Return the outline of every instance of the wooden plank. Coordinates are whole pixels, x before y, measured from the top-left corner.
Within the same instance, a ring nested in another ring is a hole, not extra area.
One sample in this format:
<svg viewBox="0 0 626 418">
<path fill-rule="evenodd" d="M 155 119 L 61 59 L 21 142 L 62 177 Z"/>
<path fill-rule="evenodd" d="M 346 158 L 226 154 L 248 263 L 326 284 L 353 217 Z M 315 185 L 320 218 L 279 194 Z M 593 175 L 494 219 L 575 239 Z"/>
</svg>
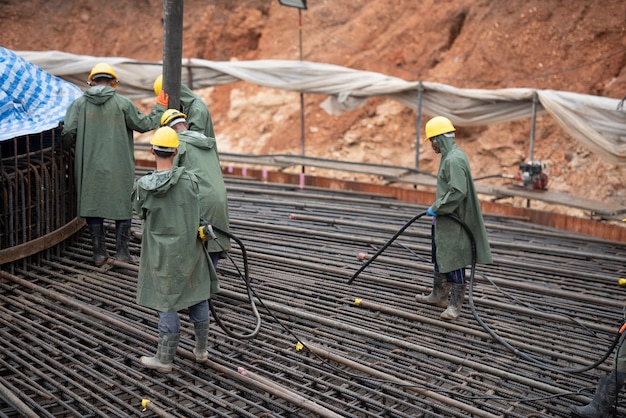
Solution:
<svg viewBox="0 0 626 418">
<path fill-rule="evenodd" d="M 611 202 L 602 202 L 553 191 L 547 190 L 541 190 L 527 189 L 520 187 L 501 187 L 490 185 L 486 185 L 476 182 L 475 187 L 478 193 L 498 198 L 517 197 L 532 200 L 542 201 L 546 203 L 564 206 L 590 211 L 594 214 L 605 219 L 618 219 L 622 215 L 626 214 L 626 208 Z M 436 187 L 436 178 L 420 174 L 410 174 L 394 180 L 396 182 L 416 184 L 425 186 Z"/>
</svg>

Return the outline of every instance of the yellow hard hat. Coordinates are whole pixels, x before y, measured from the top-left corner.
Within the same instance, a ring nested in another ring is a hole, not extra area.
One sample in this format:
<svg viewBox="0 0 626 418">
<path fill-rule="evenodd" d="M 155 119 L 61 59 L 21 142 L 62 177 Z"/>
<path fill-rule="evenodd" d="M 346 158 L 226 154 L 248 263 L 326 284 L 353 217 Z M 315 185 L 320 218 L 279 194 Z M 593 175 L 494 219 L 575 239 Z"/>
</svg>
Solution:
<svg viewBox="0 0 626 418">
<path fill-rule="evenodd" d="M 163 114 L 160 121 L 160 126 L 172 126 L 182 121 L 178 119 L 184 119 L 185 122 L 188 116 L 176 109 L 167 109 Z"/>
<path fill-rule="evenodd" d="M 158 96 L 162 89 L 163 80 L 163 76 L 161 75 L 159 75 L 155 80 L 153 85 L 153 89 L 156 96 Z"/>
<path fill-rule="evenodd" d="M 91 82 L 96 75 L 107 76 L 117 81 L 118 79 L 113 67 L 106 63 L 97 63 L 92 69 L 88 77 L 88 81 Z"/>
<path fill-rule="evenodd" d="M 455 130 L 454 126 L 448 118 L 441 116 L 436 116 L 431 119 L 426 123 L 425 128 L 425 132 L 426 136 L 423 142 L 425 142 L 436 136 L 447 133 L 454 132 Z"/>
<path fill-rule="evenodd" d="M 150 143 L 156 150 L 170 151 L 179 147 L 179 141 L 178 136 L 175 130 L 169 127 L 165 126 L 157 129 L 153 137 L 151 138 Z"/>
</svg>

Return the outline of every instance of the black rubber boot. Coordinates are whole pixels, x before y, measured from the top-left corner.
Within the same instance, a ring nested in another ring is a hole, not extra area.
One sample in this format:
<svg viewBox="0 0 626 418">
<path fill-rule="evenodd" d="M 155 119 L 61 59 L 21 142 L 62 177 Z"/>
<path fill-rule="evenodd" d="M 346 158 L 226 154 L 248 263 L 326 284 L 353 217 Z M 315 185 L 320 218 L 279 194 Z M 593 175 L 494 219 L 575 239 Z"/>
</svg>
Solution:
<svg viewBox="0 0 626 418">
<path fill-rule="evenodd" d="M 447 320 L 453 320 L 457 319 L 461 312 L 461 308 L 463 304 L 466 285 L 466 283 L 458 284 L 460 283 L 451 283 L 450 300 L 447 308 L 440 316 L 441 318 Z"/>
<path fill-rule="evenodd" d="M 116 225 L 116 259 L 123 262 L 129 263 L 138 264 L 137 258 L 131 255 L 129 251 L 130 230 L 131 226 L 131 222 L 117 222 Z"/>
<path fill-rule="evenodd" d="M 153 357 L 142 356 L 139 361 L 147 368 L 156 370 L 162 373 L 170 373 L 172 370 L 173 360 L 175 356 L 180 337 L 180 334 L 170 334 L 160 333 L 156 355 Z"/>
<path fill-rule="evenodd" d="M 103 265 L 107 261 L 108 257 L 105 246 L 105 241 L 104 228 L 102 224 L 94 224 L 88 226 L 91 236 L 93 253 L 92 260 L 94 265 L 99 267 Z"/>
<path fill-rule="evenodd" d="M 447 305 L 448 294 L 449 294 L 451 287 L 451 283 L 448 283 L 445 279 L 445 274 L 435 272 L 433 278 L 433 287 L 431 293 L 428 295 L 416 295 L 415 299 L 418 302 L 434 305 L 441 307 L 446 307 Z"/>
<path fill-rule="evenodd" d="M 613 370 L 610 375 L 599 379 L 598 386 L 590 404 L 583 406 L 569 406 L 574 416 L 589 418 L 605 418 L 613 416 L 615 402 L 619 393 L 623 386 L 626 379 L 626 373 L 621 373 Z"/>
</svg>

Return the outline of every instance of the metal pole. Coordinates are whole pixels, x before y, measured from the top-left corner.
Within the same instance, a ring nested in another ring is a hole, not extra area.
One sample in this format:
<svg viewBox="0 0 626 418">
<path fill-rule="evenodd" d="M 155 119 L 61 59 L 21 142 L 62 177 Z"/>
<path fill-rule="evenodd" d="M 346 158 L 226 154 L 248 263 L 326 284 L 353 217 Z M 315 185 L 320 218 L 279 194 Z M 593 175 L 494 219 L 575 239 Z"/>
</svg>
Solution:
<svg viewBox="0 0 626 418">
<path fill-rule="evenodd" d="M 531 128 L 530 131 L 530 142 L 529 159 L 529 163 L 533 165 L 534 155 L 535 131 L 537 106 L 538 98 L 536 91 L 533 95 L 532 106 Z M 526 207 L 529 208 L 531 207 L 531 200 L 527 199 L 526 203 Z"/>
<path fill-rule="evenodd" d="M 415 162 L 415 167 L 418 171 L 419 167 L 420 143 L 421 143 L 420 138 L 420 133 L 422 113 L 422 101 L 423 85 L 421 81 L 419 81 L 418 86 L 417 98 L 418 98 L 417 108 L 416 131 L 416 139 Z"/>
<path fill-rule="evenodd" d="M 529 161 L 532 162 L 534 158 L 534 154 L 535 132 L 536 118 L 538 98 L 536 91 L 533 95 L 532 108 L 531 128 L 530 135 L 530 142 Z"/>
<path fill-rule="evenodd" d="M 181 74 L 182 72 L 182 43 L 183 39 L 182 35 L 183 21 L 183 0 L 164 0 L 164 26 L 163 61 L 163 88 L 169 96 L 168 108 L 180 109 Z"/>
<path fill-rule="evenodd" d="M 303 158 L 305 155 L 305 117 L 304 100 L 304 96 L 303 92 L 300 92 L 300 107 L 301 129 L 301 154 Z M 303 59 L 302 40 L 302 9 L 298 9 L 299 19 L 298 23 L 299 39 L 299 44 L 300 62 L 302 63 Z M 304 175 L 305 171 L 305 166 L 303 162 L 301 171 Z"/>
</svg>

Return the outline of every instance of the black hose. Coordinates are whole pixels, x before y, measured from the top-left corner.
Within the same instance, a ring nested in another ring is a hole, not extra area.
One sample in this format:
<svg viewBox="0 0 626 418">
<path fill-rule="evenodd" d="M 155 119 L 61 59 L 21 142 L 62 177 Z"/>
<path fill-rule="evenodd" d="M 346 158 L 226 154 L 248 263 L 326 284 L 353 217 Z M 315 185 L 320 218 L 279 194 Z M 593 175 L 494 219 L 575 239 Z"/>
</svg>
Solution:
<svg viewBox="0 0 626 418">
<path fill-rule="evenodd" d="M 423 216 L 427 215 L 427 212 L 423 212 L 413 217 L 411 220 L 410 220 L 393 235 L 391 239 L 386 242 L 374 255 L 357 270 L 349 280 L 347 284 L 352 284 L 353 280 L 366 268 L 396 240 L 405 230 L 417 220 Z"/>
<path fill-rule="evenodd" d="M 548 364 L 536 359 L 532 356 L 524 353 L 512 346 L 489 327 L 482 319 L 479 315 L 474 304 L 473 293 L 475 270 L 477 255 L 475 238 L 468 225 L 455 215 L 440 215 L 449 217 L 460 224 L 469 237 L 471 244 L 472 259 L 470 272 L 469 301 L 470 308 L 473 316 L 486 332 L 495 340 L 504 346 L 519 357 L 527 360 L 545 369 L 562 372 L 571 373 L 581 373 L 596 368 L 608 358 L 615 348 L 620 340 L 621 335 L 621 329 L 605 354 L 598 360 L 591 365 L 579 368 L 569 369 L 562 369 Z M 427 211 L 417 215 L 410 220 L 397 232 L 365 263 L 359 269 L 349 280 L 347 284 L 351 284 L 356 277 L 383 252 L 412 224 L 418 219 L 427 214 Z"/>
<path fill-rule="evenodd" d="M 242 241 L 234 235 L 214 225 L 209 225 L 210 234 L 213 239 L 222 249 L 232 263 L 239 274 L 244 280 L 247 295 L 254 315 L 256 319 L 256 325 L 254 330 L 248 334 L 239 334 L 232 331 L 227 328 L 220 319 L 215 308 L 211 298 L 208 302 L 210 310 L 214 319 L 220 328 L 228 335 L 234 338 L 243 339 L 250 339 L 255 338 L 259 331 L 261 326 L 261 318 L 254 301 L 253 294 L 250 283 L 248 261 L 246 249 Z M 242 254 L 244 273 L 242 274 L 239 268 L 219 241 L 211 229 L 216 230 L 234 240 L 240 248 Z M 208 262 L 212 263 L 209 253 L 205 246 L 203 245 L 207 258 Z"/>
</svg>

